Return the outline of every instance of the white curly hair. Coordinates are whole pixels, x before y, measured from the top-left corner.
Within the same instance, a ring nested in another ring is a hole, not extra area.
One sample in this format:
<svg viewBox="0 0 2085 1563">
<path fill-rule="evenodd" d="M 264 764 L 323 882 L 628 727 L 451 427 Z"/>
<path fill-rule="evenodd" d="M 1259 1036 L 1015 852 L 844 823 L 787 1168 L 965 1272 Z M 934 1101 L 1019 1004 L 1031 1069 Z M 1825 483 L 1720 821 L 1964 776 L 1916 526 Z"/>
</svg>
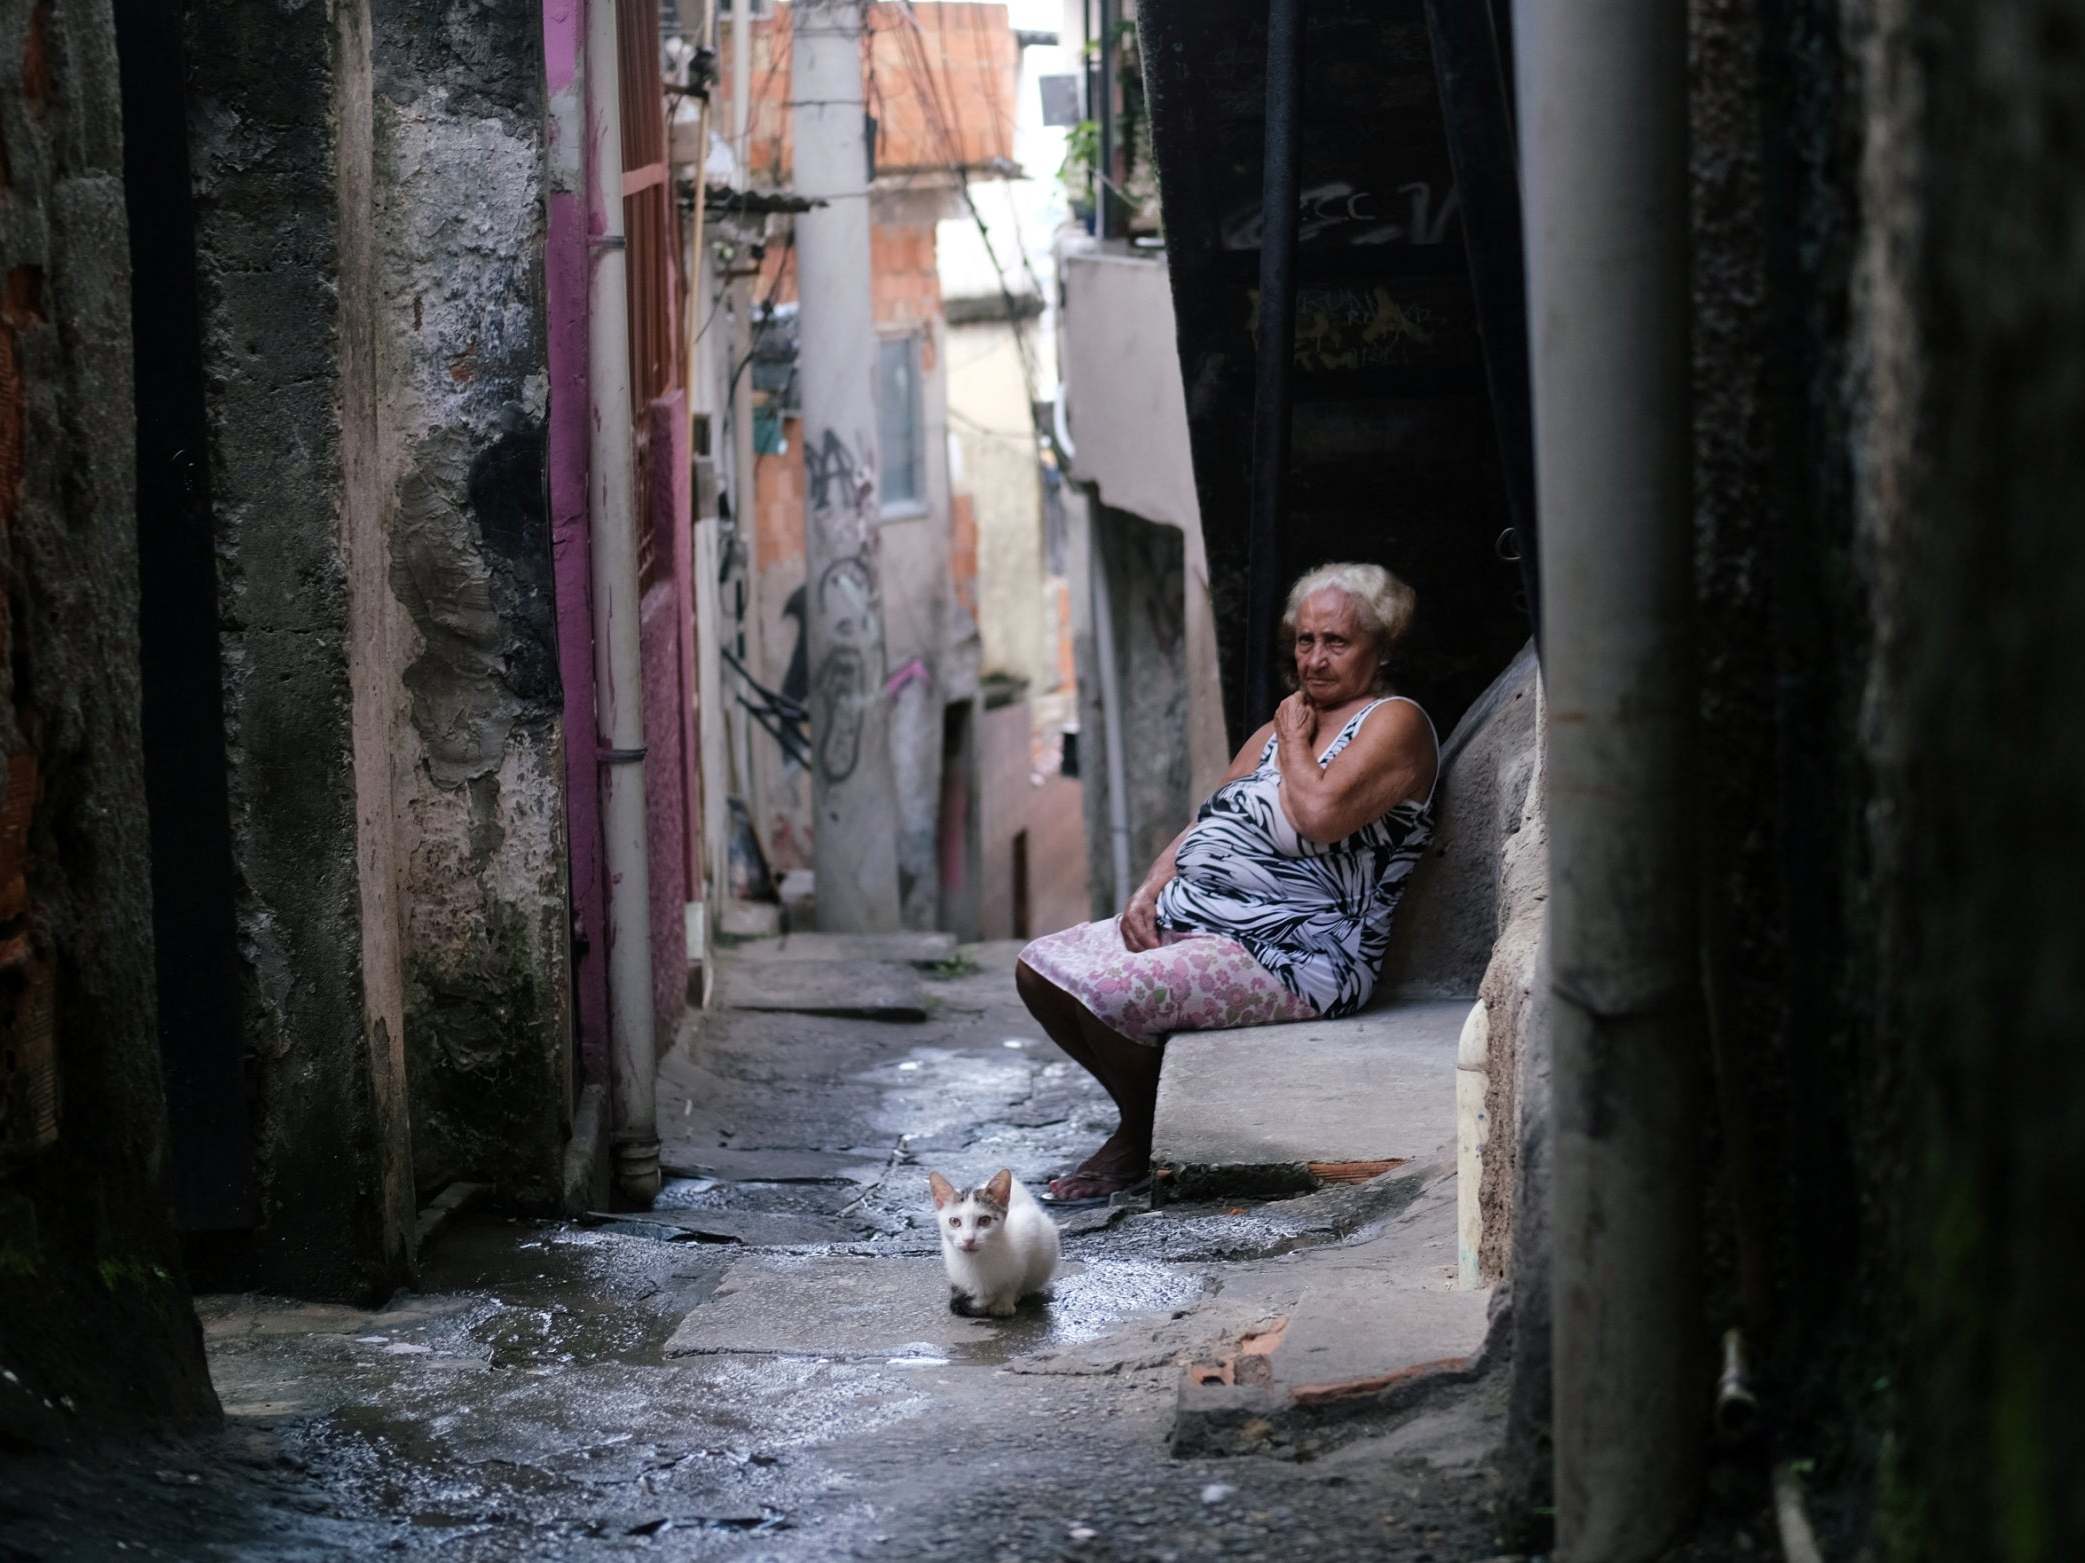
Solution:
<svg viewBox="0 0 2085 1563">
<path fill-rule="evenodd" d="M 1337 588 L 1352 602 L 1365 630 L 1374 635 L 1381 664 L 1375 680 L 1379 688 L 1387 685 L 1387 668 L 1397 647 L 1410 628 L 1416 611 L 1416 594 L 1406 582 L 1379 564 L 1356 562 L 1335 562 L 1318 566 L 1298 578 L 1290 589 L 1280 622 L 1285 664 L 1290 663 L 1297 617 L 1304 603 L 1320 591 Z"/>
</svg>

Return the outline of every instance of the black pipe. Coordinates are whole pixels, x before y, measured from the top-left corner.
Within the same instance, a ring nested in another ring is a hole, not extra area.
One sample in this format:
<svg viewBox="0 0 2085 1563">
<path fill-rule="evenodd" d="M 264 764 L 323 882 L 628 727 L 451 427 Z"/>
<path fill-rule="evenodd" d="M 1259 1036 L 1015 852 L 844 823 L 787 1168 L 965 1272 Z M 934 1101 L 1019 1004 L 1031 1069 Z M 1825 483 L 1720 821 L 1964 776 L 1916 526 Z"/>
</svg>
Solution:
<svg viewBox="0 0 2085 1563">
<path fill-rule="evenodd" d="M 1246 706 L 1244 728 L 1249 731 L 1271 717 L 1275 703 L 1274 666 L 1282 576 L 1280 530 L 1291 441 L 1300 152 L 1299 117 L 1303 68 L 1303 0 L 1271 0 L 1267 44 L 1263 183 L 1257 351 L 1247 561 Z"/>
<path fill-rule="evenodd" d="M 1462 235 L 1474 294 L 1495 433 L 1503 467 L 1508 519 L 1528 614 L 1539 652 L 1540 609 L 1523 233 L 1516 148 L 1503 52 L 1489 6 L 1462 0 L 1427 0 L 1426 13 L 1448 149 L 1460 202 Z"/>
</svg>

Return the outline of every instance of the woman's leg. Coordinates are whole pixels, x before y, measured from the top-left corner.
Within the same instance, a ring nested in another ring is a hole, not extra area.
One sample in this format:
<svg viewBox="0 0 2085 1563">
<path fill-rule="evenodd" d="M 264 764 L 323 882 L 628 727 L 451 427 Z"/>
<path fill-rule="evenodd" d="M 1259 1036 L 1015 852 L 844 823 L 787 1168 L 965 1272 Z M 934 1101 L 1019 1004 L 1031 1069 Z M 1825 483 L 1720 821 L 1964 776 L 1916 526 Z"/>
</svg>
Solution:
<svg viewBox="0 0 2085 1563">
<path fill-rule="evenodd" d="M 1102 1194 L 1138 1181 L 1148 1172 L 1152 1122 L 1163 1049 L 1134 1041 L 1108 1027 L 1070 995 L 1021 962 L 1016 967 L 1016 989 L 1034 1017 L 1059 1048 L 1099 1081 L 1118 1107 L 1119 1127 L 1072 1175 L 1052 1181 L 1051 1191 L 1063 1198 Z"/>
</svg>

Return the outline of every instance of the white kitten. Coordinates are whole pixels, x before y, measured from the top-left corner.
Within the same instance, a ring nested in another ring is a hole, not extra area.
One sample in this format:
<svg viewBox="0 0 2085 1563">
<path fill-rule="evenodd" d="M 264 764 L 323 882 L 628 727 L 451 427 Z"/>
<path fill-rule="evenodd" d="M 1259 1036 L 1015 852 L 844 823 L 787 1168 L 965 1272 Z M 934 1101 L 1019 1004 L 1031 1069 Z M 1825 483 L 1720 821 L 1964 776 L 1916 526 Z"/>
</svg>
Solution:
<svg viewBox="0 0 2085 1563">
<path fill-rule="evenodd" d="M 951 1284 L 951 1311 L 962 1317 L 1013 1317 L 1018 1299 L 1044 1291 L 1056 1270 L 1061 1256 L 1058 1229 L 1046 1210 L 1003 1168 L 981 1187 L 960 1191 L 938 1172 L 928 1174 L 946 1270 Z"/>
</svg>

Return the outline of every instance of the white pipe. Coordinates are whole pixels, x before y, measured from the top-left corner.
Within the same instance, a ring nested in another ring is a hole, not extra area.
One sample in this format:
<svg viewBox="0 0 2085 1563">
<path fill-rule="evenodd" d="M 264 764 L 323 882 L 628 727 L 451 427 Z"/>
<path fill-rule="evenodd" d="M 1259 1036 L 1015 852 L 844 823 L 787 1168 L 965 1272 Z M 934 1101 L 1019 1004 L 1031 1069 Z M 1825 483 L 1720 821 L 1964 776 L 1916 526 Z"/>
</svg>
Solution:
<svg viewBox="0 0 2085 1563">
<path fill-rule="evenodd" d="M 1554 1424 L 1558 1557 L 1573 1563 L 1639 1563 L 1662 1554 L 1691 1522 L 1700 1489 L 1711 1382 L 1698 1309 L 1697 1091 L 1701 1055 L 1690 763 L 1694 701 L 1688 230 L 1687 8 L 1664 0 L 1563 0 L 1519 6 L 1516 22 L 1540 532 L 1552 883 L 1548 906 L 1555 1086 L 1553 1219 Z"/>
<path fill-rule="evenodd" d="M 748 164 L 751 77 L 752 31 L 752 0 L 732 0 L 733 41 L 732 84 L 733 119 L 732 144 L 737 179 L 742 189 L 751 189 L 751 179 Z"/>
<path fill-rule="evenodd" d="M 740 624 L 747 667 L 765 669 L 764 618 L 759 591 L 757 489 L 757 460 L 753 424 L 751 355 L 754 339 L 751 315 L 758 293 L 755 278 L 730 278 L 732 330 L 728 370 L 734 376 L 729 386 L 733 525 L 744 568 L 741 578 L 744 592 Z M 752 190 L 749 149 L 751 66 L 754 43 L 752 0 L 731 0 L 732 34 L 732 147 L 736 181 L 743 192 Z M 758 830 L 767 817 L 763 788 L 757 775 L 751 716 L 733 703 L 727 708 L 731 763 L 737 790 Z M 728 860 L 720 860 L 716 876 L 720 894 L 728 895 Z M 735 269 L 744 270 L 747 257 L 735 255 Z M 741 226 L 755 220 L 741 216 Z"/>
<path fill-rule="evenodd" d="M 1127 793 L 1125 741 L 1112 611 L 1112 598 L 1100 542 L 1101 523 L 1097 499 L 1089 502 L 1087 559 L 1095 624 L 1096 661 L 1102 705 L 1110 852 L 1114 905 L 1119 909 L 1125 905 L 1132 890 L 1131 839 Z"/>
<path fill-rule="evenodd" d="M 627 268 L 624 236 L 616 0 L 587 0 L 586 43 L 589 232 L 588 347 L 590 417 L 589 516 L 597 738 L 602 764 L 602 806 L 608 891 L 606 935 L 611 1028 L 612 1141 L 618 1192 L 626 1199 L 649 1205 L 660 1184 L 656 1097 L 656 1043 L 652 991 L 648 855 L 631 384 L 627 331 Z"/>
<path fill-rule="evenodd" d="M 1822 1555 L 1806 1511 L 1801 1481 L 1792 1461 L 1777 1461 L 1772 1470 L 1772 1484 L 1777 1530 L 1786 1563 L 1822 1563 Z"/>
</svg>

